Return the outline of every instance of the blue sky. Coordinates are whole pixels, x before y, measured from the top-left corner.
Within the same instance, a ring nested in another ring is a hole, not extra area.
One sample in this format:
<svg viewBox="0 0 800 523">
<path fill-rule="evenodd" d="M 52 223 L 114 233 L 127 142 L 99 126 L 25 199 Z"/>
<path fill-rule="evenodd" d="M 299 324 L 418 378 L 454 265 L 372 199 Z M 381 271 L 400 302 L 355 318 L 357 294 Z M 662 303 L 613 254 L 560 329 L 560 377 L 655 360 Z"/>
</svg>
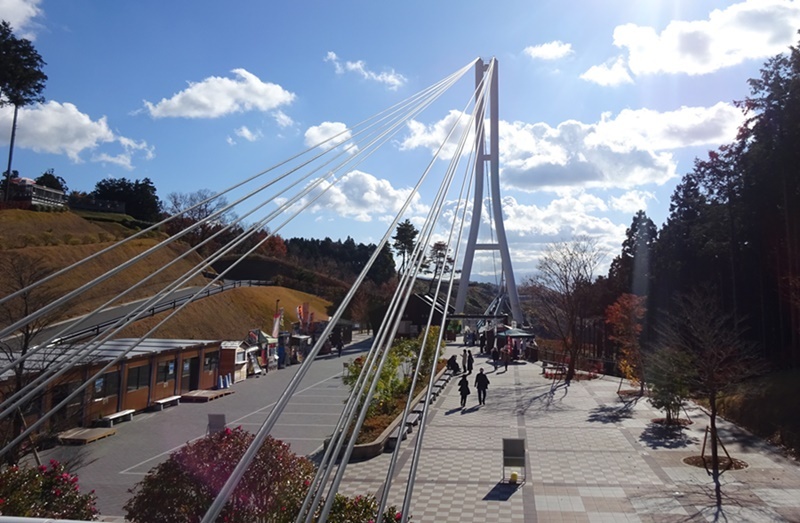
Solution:
<svg viewBox="0 0 800 523">
<path fill-rule="evenodd" d="M 163 200 L 170 192 L 218 191 L 404 99 L 479 58 L 499 60 L 501 178 L 506 229 L 518 282 L 532 273 L 544 245 L 584 233 L 596 238 L 607 255 L 601 273 L 617 253 L 633 214 L 641 207 L 660 226 L 667 217 L 670 196 L 681 175 L 690 170 L 694 158 L 733 140 L 743 115 L 732 104 L 748 95 L 747 79 L 756 77 L 764 61 L 799 41 L 800 2 L 793 0 L 720 1 L 648 0 L 502 1 L 314 2 L 278 2 L 185 0 L 120 2 L 77 0 L 0 0 L 0 18 L 10 21 L 17 35 L 31 39 L 47 64 L 46 104 L 24 108 L 20 115 L 13 169 L 32 179 L 51 167 L 73 189 L 89 191 L 104 177 L 151 178 Z M 341 180 L 336 193 L 282 231 L 283 236 L 353 238 L 360 242 L 377 241 L 386 229 L 387 216 L 431 159 L 433 144 L 442 139 L 444 124 L 465 106 L 473 86 L 471 71 L 446 98 L 408 127 L 378 156 Z M 0 109 L 0 156 L 7 158 L 11 109 Z M 490 279 L 494 265 L 489 257 L 477 258 L 472 273 Z M 426 209 L 424 196 L 407 217 L 419 224 Z"/>
</svg>

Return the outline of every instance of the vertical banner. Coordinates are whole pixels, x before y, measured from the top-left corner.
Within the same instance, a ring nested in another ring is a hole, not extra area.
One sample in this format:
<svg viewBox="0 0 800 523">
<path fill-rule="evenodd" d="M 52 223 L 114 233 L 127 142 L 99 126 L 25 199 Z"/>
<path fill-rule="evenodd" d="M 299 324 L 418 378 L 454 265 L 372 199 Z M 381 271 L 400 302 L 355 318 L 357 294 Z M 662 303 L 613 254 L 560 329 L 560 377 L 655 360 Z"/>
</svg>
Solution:
<svg viewBox="0 0 800 523">
<path fill-rule="evenodd" d="M 282 308 L 277 312 L 276 312 L 274 316 L 273 321 L 272 338 L 278 338 L 280 328 L 282 321 L 283 310 Z"/>
</svg>

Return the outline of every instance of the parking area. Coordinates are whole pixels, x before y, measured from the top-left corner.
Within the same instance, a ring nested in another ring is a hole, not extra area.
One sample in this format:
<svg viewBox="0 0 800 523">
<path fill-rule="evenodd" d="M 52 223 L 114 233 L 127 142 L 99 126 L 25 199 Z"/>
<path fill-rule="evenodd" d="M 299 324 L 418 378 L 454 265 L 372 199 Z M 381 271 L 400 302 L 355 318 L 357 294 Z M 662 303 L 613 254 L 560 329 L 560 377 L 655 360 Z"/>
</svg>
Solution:
<svg viewBox="0 0 800 523">
<path fill-rule="evenodd" d="M 121 521 L 122 507 L 130 496 L 128 492 L 147 472 L 185 444 L 206 434 L 209 414 L 224 414 L 228 427 L 240 426 L 252 432 L 258 429 L 270 413 L 276 402 L 300 366 L 296 365 L 234 384 L 233 393 L 208 402 L 184 403 L 156 412 L 145 412 L 134 415 L 132 420 L 114 424 L 115 434 L 86 445 L 63 445 L 41 453 L 42 460 L 56 459 L 73 461 L 83 490 L 95 489 L 98 497 L 98 508 L 106 521 Z M 342 364 L 370 347 L 366 335 L 355 335 L 353 342 L 346 347 L 343 356 L 330 355 L 316 359 L 272 431 L 272 435 L 290 444 L 294 453 L 309 455 L 319 448 L 335 426 L 348 392 L 341 379 Z"/>
</svg>

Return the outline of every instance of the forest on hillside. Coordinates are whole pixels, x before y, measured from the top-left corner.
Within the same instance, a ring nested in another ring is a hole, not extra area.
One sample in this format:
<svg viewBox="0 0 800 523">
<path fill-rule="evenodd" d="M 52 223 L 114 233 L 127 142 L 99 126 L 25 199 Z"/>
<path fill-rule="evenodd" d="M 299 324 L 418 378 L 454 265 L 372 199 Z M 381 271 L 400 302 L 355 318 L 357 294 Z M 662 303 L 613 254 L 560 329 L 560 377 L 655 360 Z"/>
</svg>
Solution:
<svg viewBox="0 0 800 523">
<path fill-rule="evenodd" d="M 735 141 L 709 152 L 706 158 L 696 159 L 692 171 L 685 174 L 672 195 L 668 219 L 660 231 L 642 210 L 634 216 L 619 254 L 612 262 L 608 276 L 599 278 L 592 286 L 591 315 L 602 316 L 605 309 L 624 292 L 646 297 L 645 340 L 654 338 L 662 312 L 672 309 L 675 297 L 699 290 L 714 296 L 726 314 L 742 327 L 742 332 L 776 368 L 800 367 L 800 199 L 800 51 L 796 45 L 786 54 L 779 55 L 765 62 L 759 77 L 749 80 L 750 95 L 737 103 L 747 117 Z"/>
</svg>

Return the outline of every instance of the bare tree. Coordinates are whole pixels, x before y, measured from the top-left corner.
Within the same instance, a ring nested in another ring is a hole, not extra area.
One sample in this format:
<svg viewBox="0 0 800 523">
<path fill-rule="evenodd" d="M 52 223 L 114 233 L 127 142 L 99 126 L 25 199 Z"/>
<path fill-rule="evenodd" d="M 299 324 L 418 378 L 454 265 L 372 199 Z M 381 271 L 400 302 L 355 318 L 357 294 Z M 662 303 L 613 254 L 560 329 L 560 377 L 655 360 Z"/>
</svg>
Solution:
<svg viewBox="0 0 800 523">
<path fill-rule="evenodd" d="M 678 376 L 686 382 L 693 393 L 706 399 L 708 403 L 709 428 L 711 444 L 711 463 L 717 507 L 722 505 L 717 429 L 718 401 L 728 393 L 741 381 L 765 370 L 763 362 L 757 355 L 754 345 L 744 340 L 741 321 L 735 321 L 731 315 L 724 312 L 713 296 L 718 295 L 707 289 L 678 297 L 674 308 L 659 328 L 656 350 L 676 350 L 687 356 L 687 362 L 682 365 L 684 371 Z"/>
<path fill-rule="evenodd" d="M 167 195 L 165 206 L 165 211 L 171 215 L 181 215 L 169 223 L 167 227 L 167 233 L 174 234 L 196 223 L 201 223 L 194 231 L 183 238 L 191 245 L 197 245 L 207 239 L 218 230 L 236 219 L 236 214 L 229 210 L 222 211 L 228 204 L 227 199 L 223 196 L 214 197 L 214 193 L 207 189 L 201 189 L 190 193 L 182 193 L 174 192 Z M 208 246 L 203 252 L 209 252 L 214 250 L 216 246 Z"/>
<path fill-rule="evenodd" d="M 24 289 L 52 273 L 53 269 L 41 258 L 17 253 L 0 256 L 0 293 L 6 296 Z M 18 328 L 15 336 L 5 339 L 0 345 L 0 355 L 7 364 L 27 355 L 35 346 L 43 331 L 57 321 L 61 316 L 57 311 L 31 321 Z M 0 305 L 0 324 L 7 325 L 14 323 L 55 300 L 59 294 L 57 286 L 41 285 L 32 290 L 24 292 L 17 297 Z M 2 376 L 2 392 L 4 398 L 22 389 L 36 374 L 55 362 L 63 352 L 63 348 L 54 346 L 42 348 L 34 357 L 18 363 L 13 370 L 13 375 Z M 34 414 L 41 402 L 40 397 L 30 401 L 6 427 L 7 431 L 3 440 L 10 441 L 22 432 L 24 423 L 23 413 L 30 408 Z M 19 459 L 20 448 L 15 448 L 5 455 L 6 462 L 14 463 Z"/>
<path fill-rule="evenodd" d="M 568 384 L 574 376 L 576 363 L 580 346 L 579 333 L 579 325 L 587 304 L 589 286 L 594 278 L 594 272 L 602 258 L 596 241 L 586 236 L 576 236 L 572 240 L 549 244 L 538 265 L 538 274 L 528 282 L 534 288 L 535 306 L 533 313 L 547 329 L 560 339 L 569 358 L 566 379 Z"/>
</svg>

